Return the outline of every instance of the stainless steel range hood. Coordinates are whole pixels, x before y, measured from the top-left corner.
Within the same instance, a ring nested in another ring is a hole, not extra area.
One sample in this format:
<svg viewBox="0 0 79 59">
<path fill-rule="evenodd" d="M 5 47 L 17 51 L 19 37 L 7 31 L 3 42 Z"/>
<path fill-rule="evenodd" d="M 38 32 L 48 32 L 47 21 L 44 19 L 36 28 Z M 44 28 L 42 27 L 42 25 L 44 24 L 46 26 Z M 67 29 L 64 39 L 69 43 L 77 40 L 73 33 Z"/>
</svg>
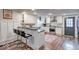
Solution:
<svg viewBox="0 0 79 59">
<path fill-rule="evenodd" d="M 55 15 L 51 21 L 52 22 L 57 22 L 56 17 Z"/>
</svg>

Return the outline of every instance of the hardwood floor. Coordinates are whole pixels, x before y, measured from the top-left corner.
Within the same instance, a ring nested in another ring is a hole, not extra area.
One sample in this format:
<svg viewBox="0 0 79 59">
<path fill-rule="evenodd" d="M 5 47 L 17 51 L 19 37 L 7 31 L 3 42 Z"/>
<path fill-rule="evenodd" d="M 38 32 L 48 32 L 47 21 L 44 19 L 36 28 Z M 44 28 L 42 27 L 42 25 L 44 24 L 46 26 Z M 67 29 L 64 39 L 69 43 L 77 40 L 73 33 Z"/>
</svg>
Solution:
<svg viewBox="0 0 79 59">
<path fill-rule="evenodd" d="M 65 36 L 67 37 L 63 36 L 59 36 L 47 33 L 46 35 L 45 33 L 45 44 L 43 49 L 46 50 L 79 50 L 79 44 L 77 40 L 77 39 L 74 38 L 70 39 L 72 38 Z"/>
</svg>

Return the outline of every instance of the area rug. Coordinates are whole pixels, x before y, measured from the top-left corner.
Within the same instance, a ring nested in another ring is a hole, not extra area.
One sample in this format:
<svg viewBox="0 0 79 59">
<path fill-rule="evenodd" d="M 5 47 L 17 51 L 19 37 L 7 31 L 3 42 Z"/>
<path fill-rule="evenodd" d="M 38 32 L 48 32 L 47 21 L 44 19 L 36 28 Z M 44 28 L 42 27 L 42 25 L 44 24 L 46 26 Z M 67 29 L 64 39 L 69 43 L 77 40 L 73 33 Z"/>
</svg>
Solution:
<svg viewBox="0 0 79 59">
<path fill-rule="evenodd" d="M 47 50 L 48 49 L 57 50 L 62 49 L 62 46 L 61 46 L 64 40 L 64 37 L 63 36 L 59 36 L 50 34 L 46 34 L 45 37 L 45 44 L 46 42 L 45 46 Z"/>
<path fill-rule="evenodd" d="M 51 43 L 58 38 L 56 35 L 53 35 L 49 34 L 51 35 L 47 34 L 45 36 L 45 41 L 49 43 Z"/>
<path fill-rule="evenodd" d="M 32 50 L 32 48 L 27 45 L 26 44 L 22 42 L 17 40 L 18 41 L 11 42 L 4 45 L 0 45 L 0 50 Z"/>
</svg>

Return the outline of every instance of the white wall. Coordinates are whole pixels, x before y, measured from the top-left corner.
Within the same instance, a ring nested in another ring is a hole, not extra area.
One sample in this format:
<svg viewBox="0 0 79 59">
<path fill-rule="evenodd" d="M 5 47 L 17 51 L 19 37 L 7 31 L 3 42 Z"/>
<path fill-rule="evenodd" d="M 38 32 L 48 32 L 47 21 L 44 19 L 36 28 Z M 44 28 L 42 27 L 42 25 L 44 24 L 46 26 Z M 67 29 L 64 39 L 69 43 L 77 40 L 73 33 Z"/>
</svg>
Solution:
<svg viewBox="0 0 79 59">
<path fill-rule="evenodd" d="M 1 34 L 0 37 L 0 43 L 1 45 L 3 41 L 4 42 L 3 45 L 6 41 L 7 42 L 15 40 L 14 37 L 15 39 L 15 34 L 13 32 L 13 28 L 19 27 L 17 26 L 19 25 L 22 18 L 21 15 L 22 17 L 22 15 L 18 13 L 13 11 L 12 14 L 13 18 L 12 16 L 12 19 L 3 19 L 3 10 L 0 10 L 0 25 L 1 23 L 0 28 L 1 33 L 0 34 Z"/>
<path fill-rule="evenodd" d="M 78 16 L 75 16 L 75 38 L 78 38 L 78 34 L 77 31 L 78 33 L 77 28 L 77 22 Z"/>
<path fill-rule="evenodd" d="M 1 45 L 1 42 L 7 42 L 15 40 L 15 34 L 13 32 L 13 28 L 17 28 L 19 26 L 20 22 L 20 20 L 23 18 L 21 17 L 22 15 L 18 13 L 13 11 L 12 14 L 13 18 L 12 16 L 12 19 L 3 19 L 3 10 L 0 10 L 0 21 L 1 25 L 0 30 L 1 30 L 1 34 L 0 37 L 1 35 L 0 42 Z"/>
</svg>

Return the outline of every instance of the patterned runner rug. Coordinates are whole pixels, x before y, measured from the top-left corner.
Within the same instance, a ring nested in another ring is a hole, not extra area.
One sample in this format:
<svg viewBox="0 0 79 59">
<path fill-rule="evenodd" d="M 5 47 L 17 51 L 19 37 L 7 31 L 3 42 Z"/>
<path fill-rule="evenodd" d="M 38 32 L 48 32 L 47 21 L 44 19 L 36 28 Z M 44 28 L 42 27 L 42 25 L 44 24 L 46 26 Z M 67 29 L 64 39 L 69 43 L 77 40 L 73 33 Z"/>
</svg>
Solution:
<svg viewBox="0 0 79 59">
<path fill-rule="evenodd" d="M 13 41 L 15 42 L 11 42 L 4 45 L 0 45 L 0 50 L 31 50 L 33 49 L 24 43 L 20 41 Z"/>
</svg>

